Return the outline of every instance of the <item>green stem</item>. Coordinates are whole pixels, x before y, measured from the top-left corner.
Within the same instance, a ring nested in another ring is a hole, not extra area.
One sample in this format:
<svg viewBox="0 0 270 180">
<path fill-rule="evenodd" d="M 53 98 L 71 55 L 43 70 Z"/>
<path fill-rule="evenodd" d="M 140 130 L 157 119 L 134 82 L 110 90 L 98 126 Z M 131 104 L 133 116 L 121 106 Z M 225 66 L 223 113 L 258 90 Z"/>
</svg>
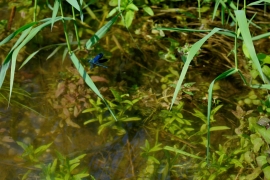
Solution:
<svg viewBox="0 0 270 180">
<path fill-rule="evenodd" d="M 34 5 L 34 9 L 33 22 L 36 22 L 36 15 L 37 5 L 37 1 L 39 0 L 35 0 Z"/>
<path fill-rule="evenodd" d="M 79 37 L 78 30 L 76 22 L 75 13 L 73 6 L 72 7 L 72 12 L 74 23 L 73 21 L 75 30 L 76 37 L 78 44 L 80 51 L 81 49 L 80 38 Z"/>
<path fill-rule="evenodd" d="M 62 22 L 64 27 L 64 32 L 67 44 L 69 53 L 70 55 L 72 51 L 71 48 L 68 36 L 68 34 L 65 21 L 64 18 L 62 5 L 62 1 L 60 0 L 60 4 L 59 2 L 60 6 L 60 9 L 62 18 Z"/>
<path fill-rule="evenodd" d="M 238 23 L 236 19 L 235 22 L 236 23 L 235 26 L 235 35 L 234 48 L 234 52 L 235 64 L 235 68 L 238 69 L 238 63 L 237 58 L 238 60 L 237 55 L 237 43 L 238 29 Z M 237 2 L 237 11 L 239 7 L 239 2 Z"/>
<path fill-rule="evenodd" d="M 200 9 L 201 11 L 200 7 L 201 8 L 200 4 L 200 0 L 198 0 L 198 6 L 199 18 L 200 21 L 201 17 L 201 12 Z"/>
<path fill-rule="evenodd" d="M 91 17 L 91 18 L 96 19 L 99 23 L 100 21 L 95 15 L 93 11 L 92 11 L 88 6 L 87 7 L 85 3 L 84 1 L 83 4 L 84 5 L 86 10 Z"/>
</svg>

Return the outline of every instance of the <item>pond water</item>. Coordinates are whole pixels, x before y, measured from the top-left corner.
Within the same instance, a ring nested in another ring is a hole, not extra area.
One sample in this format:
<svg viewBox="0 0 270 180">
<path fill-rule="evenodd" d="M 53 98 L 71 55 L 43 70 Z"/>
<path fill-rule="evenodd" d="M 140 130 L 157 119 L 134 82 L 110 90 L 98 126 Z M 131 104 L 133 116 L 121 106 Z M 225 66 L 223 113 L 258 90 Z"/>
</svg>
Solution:
<svg viewBox="0 0 270 180">
<path fill-rule="evenodd" d="M 206 35 L 205 33 L 194 33 L 161 31 L 151 30 L 156 26 L 179 27 L 185 26 L 196 29 L 200 29 L 201 23 L 188 14 L 197 14 L 192 8 L 183 13 L 185 19 L 179 19 L 177 12 L 169 14 L 157 10 L 155 16 L 147 18 L 140 17 L 134 20 L 134 25 L 129 34 L 125 28 L 117 25 L 112 27 L 107 35 L 96 44 L 90 53 L 83 51 L 75 52 L 84 68 L 108 103 L 118 120 L 114 120 L 103 101 L 88 87 L 68 56 L 62 61 L 62 50 L 46 61 L 52 50 L 41 52 L 21 70 L 16 71 L 11 103 L 8 108 L 5 100 L 9 95 L 8 77 L 1 89 L 0 128 L 0 179 L 41 179 L 81 175 L 81 179 L 158 179 L 162 180 L 181 179 L 236 179 L 241 176 L 243 180 L 256 172 L 263 174 L 261 169 L 255 171 L 255 157 L 263 154 L 266 144 L 254 129 L 261 127 L 254 125 L 261 112 L 257 108 L 263 108 L 263 102 L 267 92 L 252 89 L 245 85 L 240 76 L 234 75 L 220 82 L 215 83 L 212 104 L 211 131 L 210 146 L 211 154 L 209 168 L 206 164 L 207 127 L 206 123 L 208 88 L 213 79 L 234 65 L 233 55 L 234 39 L 216 35 L 209 39 L 194 58 L 173 107 L 169 110 L 175 88 L 184 64 L 186 52 L 195 43 Z M 253 81 L 250 74 L 251 66 L 242 53 L 239 53 L 239 68 L 248 80 Z M 103 64 L 107 67 L 96 66 L 92 69 L 87 61 L 102 52 L 109 61 Z M 43 38 L 49 41 L 43 44 L 49 44 L 55 41 L 62 30 L 46 36 L 46 29 Z M 39 39 L 29 45 L 19 59 L 25 59 L 26 54 L 34 49 Z M 260 42 L 255 47 L 262 47 L 259 52 L 267 54 L 266 49 Z M 217 22 L 206 22 L 208 28 L 215 27 Z M 89 38 L 89 34 L 82 30 L 85 37 Z M 84 177 L 85 173 L 92 176 Z"/>
</svg>

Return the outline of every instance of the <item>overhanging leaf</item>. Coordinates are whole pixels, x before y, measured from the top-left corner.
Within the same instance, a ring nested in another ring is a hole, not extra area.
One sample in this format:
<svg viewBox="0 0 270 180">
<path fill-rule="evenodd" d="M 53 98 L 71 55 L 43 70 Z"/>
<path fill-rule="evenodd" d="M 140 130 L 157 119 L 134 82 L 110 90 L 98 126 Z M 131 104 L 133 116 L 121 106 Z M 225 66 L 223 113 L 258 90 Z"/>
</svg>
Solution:
<svg viewBox="0 0 270 180">
<path fill-rule="evenodd" d="M 182 84 L 188 69 L 190 63 L 193 59 L 193 58 L 197 53 L 205 41 L 212 36 L 212 35 L 221 30 L 220 28 L 214 28 L 210 33 L 200 40 L 193 45 L 192 46 L 187 57 L 186 61 L 182 70 L 181 73 L 180 77 L 177 83 L 176 89 L 175 89 L 173 97 L 170 108 L 171 109 L 175 101 L 178 94 L 181 89 Z"/>
<path fill-rule="evenodd" d="M 120 14 L 119 14 L 114 17 L 106 24 L 101 28 L 87 41 L 85 46 L 88 50 L 97 42 L 105 35 L 110 28 L 115 22 Z"/>
<path fill-rule="evenodd" d="M 96 86 L 95 85 L 92 80 L 86 72 L 83 66 L 79 61 L 75 54 L 72 52 L 71 51 L 70 57 L 73 63 L 80 74 L 86 83 L 94 92 L 102 101 L 103 99 L 103 101 L 108 108 L 108 109 L 115 120 L 117 121 L 117 119 L 111 109 L 107 102 L 100 93 Z"/>
<path fill-rule="evenodd" d="M 257 57 L 253 43 L 249 29 L 249 28 L 246 17 L 245 12 L 246 11 L 240 10 L 236 10 L 235 13 L 236 17 L 239 27 L 240 31 L 247 49 L 250 55 L 252 61 L 255 65 L 263 81 L 266 82 L 266 81 L 261 68 L 260 63 Z"/>
<path fill-rule="evenodd" d="M 53 27 L 53 26 L 57 13 L 59 9 L 60 4 L 59 1 L 60 0 L 55 0 L 54 3 L 53 11 L 52 15 L 51 26 L 51 32 Z"/>
</svg>

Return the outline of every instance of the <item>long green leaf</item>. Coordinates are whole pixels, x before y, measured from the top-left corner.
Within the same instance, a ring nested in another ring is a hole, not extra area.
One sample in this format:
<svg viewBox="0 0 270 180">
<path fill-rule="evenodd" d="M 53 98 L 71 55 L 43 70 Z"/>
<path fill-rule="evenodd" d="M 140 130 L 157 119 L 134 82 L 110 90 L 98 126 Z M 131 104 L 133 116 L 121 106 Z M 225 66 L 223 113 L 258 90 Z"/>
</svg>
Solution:
<svg viewBox="0 0 270 180">
<path fill-rule="evenodd" d="M 14 79 L 15 69 L 16 65 L 16 61 L 18 54 L 22 47 L 26 45 L 35 35 L 45 27 L 51 24 L 52 19 L 51 18 L 47 18 L 47 19 L 40 21 L 44 23 L 30 30 L 30 28 L 23 32 L 22 35 L 13 47 L 12 50 L 14 49 L 13 54 L 12 52 L 11 62 L 12 60 L 11 67 L 10 86 L 9 103 L 11 97 L 13 85 Z M 57 21 L 62 19 L 62 17 L 57 17 L 55 20 Z M 72 18 L 63 18 L 67 20 L 72 20 Z M 16 46 L 20 43 L 20 44 L 17 48 Z M 26 31 L 30 31 L 29 33 Z M 16 47 L 15 49 L 13 48 Z M 25 36 L 25 40 L 24 38 Z"/>
<path fill-rule="evenodd" d="M 242 10 L 236 10 L 235 12 L 237 21 L 239 26 L 240 31 L 243 38 L 245 44 L 247 48 L 250 55 L 250 57 L 252 61 L 256 67 L 261 77 L 265 84 L 266 82 L 266 81 L 263 74 L 260 63 L 257 57 L 253 43 L 249 29 L 249 28 L 246 17 L 245 12 Z"/>
<path fill-rule="evenodd" d="M 258 40 L 264 38 L 268 38 L 270 36 L 270 32 L 266 33 L 252 37 L 252 39 L 253 41 Z"/>
<path fill-rule="evenodd" d="M 30 27 L 31 27 L 39 22 L 33 22 L 28 24 L 27 24 L 21 27 L 7 37 L 3 40 L 0 42 L 0 46 L 8 42 L 12 39 L 17 35 L 19 34 Z"/>
<path fill-rule="evenodd" d="M 166 145 L 163 149 L 177 153 L 187 156 L 198 159 L 204 160 L 205 159 L 200 157 L 186 152 L 173 147 L 167 146 Z"/>
<path fill-rule="evenodd" d="M 34 28 L 30 31 L 28 35 L 17 48 L 13 51 L 12 56 L 11 62 L 12 60 L 11 67 L 11 71 L 10 82 L 10 86 L 9 103 L 10 101 L 10 100 L 12 92 L 13 85 L 14 79 L 15 70 L 16 64 L 16 60 L 20 50 L 40 31 L 46 26 L 50 24 L 52 22 L 48 21 Z"/>
<path fill-rule="evenodd" d="M 19 68 L 20 69 L 30 60 L 42 49 L 40 49 L 36 51 L 28 56 Z"/>
<path fill-rule="evenodd" d="M 237 72 L 238 72 L 238 70 L 234 68 L 233 68 L 231 69 L 230 69 L 224 72 L 214 79 L 211 83 L 208 90 L 208 100 L 207 117 L 207 133 L 208 131 L 207 136 L 207 164 L 209 163 L 210 149 L 210 122 L 211 112 L 212 102 L 212 98 L 213 88 L 215 81 L 223 79 Z"/>
<path fill-rule="evenodd" d="M 7 59 L 8 59 L 7 63 L 4 63 L 1 68 L 0 71 L 0 89 L 2 87 L 5 77 L 8 67 L 9 69 L 10 64 L 10 60 L 12 53 L 11 51 L 6 58 Z"/>
<path fill-rule="evenodd" d="M 80 11 L 80 6 L 77 1 L 78 0 L 68 0 L 66 1 L 76 9 L 79 11 Z"/>
<path fill-rule="evenodd" d="M 219 28 L 214 28 L 210 33 L 200 40 L 193 45 L 190 50 L 185 63 L 183 69 L 182 69 L 180 77 L 176 86 L 170 108 L 171 109 L 175 101 L 178 94 L 181 89 L 182 84 L 188 69 L 190 63 L 193 59 L 193 58 L 199 50 L 205 41 L 209 38 L 214 34 L 220 30 L 222 30 Z"/>
<path fill-rule="evenodd" d="M 217 11 L 218 8 L 221 0 L 216 0 L 215 3 L 215 4 L 212 17 L 212 21 L 213 21 L 216 15 Z"/>
<path fill-rule="evenodd" d="M 119 14 L 114 17 L 106 24 L 102 27 L 87 41 L 85 46 L 87 50 L 88 49 L 89 49 L 104 36 L 110 28 L 115 22 L 119 16 Z"/>
<path fill-rule="evenodd" d="M 108 109 L 112 115 L 115 120 L 117 121 L 117 119 L 114 114 L 110 107 L 97 88 L 89 76 L 86 72 L 83 66 L 79 61 L 75 54 L 72 52 L 70 55 L 70 57 L 73 63 L 80 74 L 83 78 L 86 83 L 94 92 L 98 97 L 100 97 L 108 108 Z"/>
<path fill-rule="evenodd" d="M 60 6 L 59 0 L 55 0 L 54 3 L 53 11 L 52 15 L 51 26 L 51 30 L 52 32 L 53 25 L 58 11 Z"/>
<path fill-rule="evenodd" d="M 154 28 L 152 29 L 159 30 L 165 30 L 172 31 L 187 32 L 210 32 L 214 30 L 199 30 L 195 29 L 179 28 L 172 28 L 156 27 L 158 28 Z M 216 32 L 216 33 L 228 36 L 229 37 L 233 37 L 234 39 L 236 35 L 235 32 L 224 29 L 219 29 L 223 31 L 220 31 Z M 242 37 L 237 37 L 238 39 L 242 39 Z"/>
<path fill-rule="evenodd" d="M 36 54 L 42 50 L 47 49 L 53 48 L 53 47 L 57 46 L 64 47 L 62 46 L 67 46 L 67 43 L 60 43 L 58 44 L 54 44 L 43 47 L 34 52 L 29 55 L 21 65 L 19 69 L 20 69 L 30 61 Z M 69 44 L 77 44 L 77 42 L 75 41 L 71 43 Z"/>
</svg>

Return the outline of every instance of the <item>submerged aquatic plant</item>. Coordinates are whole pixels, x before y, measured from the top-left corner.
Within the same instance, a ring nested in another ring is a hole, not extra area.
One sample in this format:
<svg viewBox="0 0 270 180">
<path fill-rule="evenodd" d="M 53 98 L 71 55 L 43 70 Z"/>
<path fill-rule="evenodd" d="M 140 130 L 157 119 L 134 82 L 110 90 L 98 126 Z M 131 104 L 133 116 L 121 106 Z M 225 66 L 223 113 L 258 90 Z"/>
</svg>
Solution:
<svg viewBox="0 0 270 180">
<path fill-rule="evenodd" d="M 100 124 L 98 132 L 99 135 L 104 129 L 108 128 L 116 130 L 116 131 L 118 135 L 122 135 L 126 133 L 126 131 L 124 127 L 123 128 L 123 123 L 142 120 L 140 119 L 142 118 L 135 116 L 134 117 L 131 113 L 131 117 L 128 116 L 129 112 L 136 109 L 136 103 L 142 98 L 136 98 L 132 100 L 128 100 L 129 94 L 122 94 L 122 95 L 116 90 L 112 88 L 110 89 L 114 97 L 114 100 L 110 101 L 108 101 L 108 103 L 116 115 L 116 116 L 119 121 L 114 121 L 111 116 L 108 116 L 107 111 L 108 113 L 108 108 L 104 107 L 99 98 L 98 98 L 96 102 L 91 99 L 89 101 L 92 106 L 92 107 L 88 108 L 83 111 L 83 113 L 90 113 L 94 115 L 94 118 L 86 121 L 84 123 L 85 125 L 89 123 L 95 122 L 99 122 Z"/>
<path fill-rule="evenodd" d="M 86 170 L 79 172 L 76 169 L 80 164 L 81 159 L 86 156 L 86 154 L 82 154 L 74 158 L 70 159 L 67 157 L 63 156 L 60 152 L 56 151 L 57 157 L 58 158 L 54 159 L 52 163 L 46 163 L 44 159 L 45 158 L 41 158 L 52 144 L 52 143 L 46 145 L 42 145 L 37 148 L 34 148 L 33 145 L 28 145 L 22 142 L 17 142 L 17 144 L 21 146 L 24 150 L 23 155 L 22 153 L 22 158 L 27 161 L 30 161 L 32 164 L 36 169 L 34 169 L 40 171 L 40 179 L 51 179 L 60 180 L 64 179 L 71 180 L 80 180 L 84 178 L 89 176 L 89 175 Z M 28 178 L 33 172 L 33 170 L 28 170 L 24 175 L 22 179 L 28 179 Z M 92 176 L 91 179 L 95 179 Z"/>
</svg>

